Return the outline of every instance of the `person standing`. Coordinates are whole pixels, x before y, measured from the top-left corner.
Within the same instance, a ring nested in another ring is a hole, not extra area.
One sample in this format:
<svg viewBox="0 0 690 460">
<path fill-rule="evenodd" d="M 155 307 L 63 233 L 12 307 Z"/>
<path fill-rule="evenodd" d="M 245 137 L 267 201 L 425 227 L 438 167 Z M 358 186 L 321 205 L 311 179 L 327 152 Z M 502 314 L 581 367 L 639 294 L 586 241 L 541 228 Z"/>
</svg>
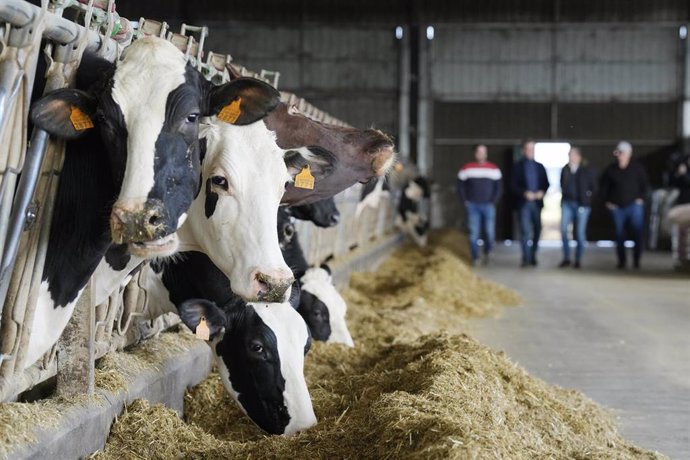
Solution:
<svg viewBox="0 0 690 460">
<path fill-rule="evenodd" d="M 502 177 L 500 169 L 493 163 L 488 161 L 488 150 L 485 144 L 474 145 L 473 152 L 476 161 L 465 164 L 458 173 L 457 190 L 459 198 L 466 208 L 468 219 L 469 234 L 472 262 L 475 266 L 479 258 L 479 240 L 482 232 L 484 236 L 484 265 L 488 263 L 495 238 L 495 205 L 501 195 L 502 187 L 501 183 Z"/>
<path fill-rule="evenodd" d="M 537 262 L 536 256 L 541 230 L 541 211 L 543 207 L 543 199 L 549 185 L 545 167 L 534 160 L 535 142 L 531 139 L 524 139 L 521 144 L 522 157 L 514 166 L 511 178 L 511 189 L 516 198 L 516 202 L 521 234 L 522 261 L 520 266 L 525 267 L 529 265 L 536 266 Z"/>
<path fill-rule="evenodd" d="M 580 149 L 572 146 L 568 154 L 569 161 L 562 170 L 560 179 L 562 195 L 562 200 L 561 204 L 562 212 L 561 228 L 563 247 L 563 259 L 559 266 L 563 268 L 571 265 L 569 238 L 569 228 L 572 223 L 573 238 L 577 243 L 575 255 L 574 268 L 580 268 L 584 249 L 587 223 L 590 215 L 592 198 L 596 189 L 596 176 L 590 167 L 583 161 Z"/>
<path fill-rule="evenodd" d="M 642 241 L 644 221 L 644 203 L 649 187 L 648 177 L 643 167 L 632 159 L 633 148 L 629 142 L 620 141 L 613 153 L 617 159 L 605 169 L 601 181 L 601 189 L 602 197 L 611 213 L 615 229 L 618 264 L 616 268 L 624 269 L 626 265 L 625 235 L 626 223 L 631 226 L 634 244 L 633 259 L 634 267 L 639 269 L 642 250 Z"/>
</svg>

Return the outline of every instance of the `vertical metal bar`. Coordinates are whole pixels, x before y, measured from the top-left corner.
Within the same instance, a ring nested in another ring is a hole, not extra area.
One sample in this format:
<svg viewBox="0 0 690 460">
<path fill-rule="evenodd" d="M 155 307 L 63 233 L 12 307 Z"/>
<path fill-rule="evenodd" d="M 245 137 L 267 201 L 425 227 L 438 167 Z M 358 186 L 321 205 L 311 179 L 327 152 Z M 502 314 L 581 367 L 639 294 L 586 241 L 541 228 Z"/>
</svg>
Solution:
<svg viewBox="0 0 690 460">
<path fill-rule="evenodd" d="M 410 31 L 408 27 L 403 27 L 403 35 L 402 39 L 398 40 L 399 60 L 399 124 L 398 151 L 403 159 L 409 159 L 410 153 L 410 36 L 409 38 Z"/>
<path fill-rule="evenodd" d="M 686 154 L 690 154 L 690 37 L 687 36 L 690 31 L 690 23 L 684 24 L 685 28 L 685 37 L 681 43 L 683 54 L 683 85 L 681 109 L 681 115 L 679 123 L 680 127 L 680 134 L 683 151 Z"/>
<path fill-rule="evenodd" d="M 418 34 L 418 61 L 417 78 L 418 98 L 417 109 L 418 113 L 417 124 L 417 163 L 421 174 L 425 175 L 429 175 L 432 170 L 433 155 L 431 139 L 432 121 L 432 110 L 433 102 L 431 92 L 431 78 L 429 52 L 431 44 L 431 40 L 427 38 L 426 31 Z"/>
<path fill-rule="evenodd" d="M 37 183 L 47 144 L 48 138 L 48 133 L 36 127 L 33 134 L 30 147 L 27 152 L 22 174 L 18 185 L 13 208 L 10 219 L 10 225 L 4 245 L 4 249 L 0 263 L 0 315 L 1 315 L 8 289 L 12 271 L 16 257 L 20 239 L 26 221 L 27 211 Z"/>
</svg>

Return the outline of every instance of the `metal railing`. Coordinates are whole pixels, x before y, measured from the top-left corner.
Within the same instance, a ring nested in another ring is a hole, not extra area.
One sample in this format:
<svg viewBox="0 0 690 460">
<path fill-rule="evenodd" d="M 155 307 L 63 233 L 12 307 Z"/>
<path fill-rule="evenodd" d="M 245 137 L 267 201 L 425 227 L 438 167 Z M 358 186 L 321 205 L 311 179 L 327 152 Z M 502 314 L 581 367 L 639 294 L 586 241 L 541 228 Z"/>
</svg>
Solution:
<svg viewBox="0 0 690 460">
<path fill-rule="evenodd" d="M 92 298 L 89 282 L 59 343 L 38 362 L 25 369 L 23 364 L 43 269 L 54 203 L 64 156 L 64 143 L 51 139 L 43 130 L 35 129 L 28 140 L 28 112 L 39 56 L 43 53 L 48 62 L 44 92 L 72 85 L 83 51 L 95 52 L 113 62 L 132 40 L 147 35 L 164 37 L 176 45 L 205 77 L 217 84 L 229 81 L 231 74 L 252 76 L 276 85 L 280 74 L 263 70 L 260 75 L 234 63 L 230 54 L 204 53 L 203 46 L 208 33 L 207 28 L 183 25 L 179 33 L 171 32 L 166 22 L 140 18 L 136 28 L 114 11 L 114 0 L 44 0 L 41 8 L 20 0 L 0 0 L 0 152 L 0 367 L 0 401 L 16 399 L 20 393 L 57 374 L 58 391 L 63 394 L 86 393 L 93 391 L 94 360 L 113 350 L 117 350 L 150 337 L 179 321 L 174 314 L 153 318 L 147 313 L 147 298 L 140 271 L 123 290 L 113 293 L 107 301 L 97 306 Z M 336 200 L 342 216 L 340 225 L 331 229 L 319 229 L 307 223 L 299 223 L 300 236 L 308 260 L 315 265 L 329 258 L 345 257 L 354 247 L 364 247 L 373 239 L 393 230 L 394 207 L 390 199 L 382 200 L 377 208 L 356 213 L 362 186 L 357 185 L 339 194 Z M 282 100 L 316 121 L 341 126 L 349 126 L 293 94 L 281 92 Z M 80 25 L 61 17 L 64 8 L 78 8 Z M 44 50 L 39 49 L 42 38 L 49 41 Z"/>
</svg>

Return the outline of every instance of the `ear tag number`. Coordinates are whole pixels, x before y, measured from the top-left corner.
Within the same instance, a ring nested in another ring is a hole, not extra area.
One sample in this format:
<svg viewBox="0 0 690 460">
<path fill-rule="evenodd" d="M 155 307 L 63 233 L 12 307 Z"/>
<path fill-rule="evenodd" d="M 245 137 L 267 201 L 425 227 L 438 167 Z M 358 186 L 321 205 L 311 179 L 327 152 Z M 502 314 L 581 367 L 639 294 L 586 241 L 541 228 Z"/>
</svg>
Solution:
<svg viewBox="0 0 690 460">
<path fill-rule="evenodd" d="M 198 325 L 197 325 L 195 333 L 196 337 L 202 340 L 208 341 L 210 336 L 210 331 L 207 324 L 204 316 L 202 316 Z"/>
<path fill-rule="evenodd" d="M 294 185 L 295 183 L 295 187 L 305 189 L 312 190 L 314 189 L 315 179 L 311 173 L 309 165 L 306 165 L 301 172 L 296 175 Z"/>
<path fill-rule="evenodd" d="M 86 130 L 94 127 L 93 122 L 90 117 L 77 107 L 75 106 L 71 106 L 70 113 L 70 120 L 75 130 L 80 131 Z"/>
<path fill-rule="evenodd" d="M 218 119 L 222 121 L 230 124 L 234 124 L 237 120 L 241 114 L 241 97 L 223 107 L 221 111 L 218 114 Z"/>
</svg>

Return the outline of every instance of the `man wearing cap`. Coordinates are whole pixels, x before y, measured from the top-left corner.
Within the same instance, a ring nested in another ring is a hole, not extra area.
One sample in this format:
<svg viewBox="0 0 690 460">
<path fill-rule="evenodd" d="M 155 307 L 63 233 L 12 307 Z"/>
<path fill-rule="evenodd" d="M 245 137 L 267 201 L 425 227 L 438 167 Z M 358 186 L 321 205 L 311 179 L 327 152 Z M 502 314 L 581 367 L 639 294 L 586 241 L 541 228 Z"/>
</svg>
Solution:
<svg viewBox="0 0 690 460">
<path fill-rule="evenodd" d="M 515 196 L 521 233 L 522 260 L 521 267 L 536 266 L 537 262 L 536 256 L 541 230 L 541 213 L 543 206 L 543 198 L 549 186 L 547 174 L 544 166 L 534 160 L 535 141 L 531 139 L 524 139 L 521 144 L 523 158 L 514 165 L 511 178 L 511 189 Z"/>
<path fill-rule="evenodd" d="M 618 269 L 624 269 L 626 265 L 625 236 L 626 223 L 631 227 L 634 245 L 633 259 L 634 267 L 639 268 L 642 249 L 642 241 L 644 221 L 644 201 L 649 189 L 648 177 L 643 167 L 638 163 L 632 160 L 632 147 L 629 142 L 621 141 L 613 152 L 616 160 L 605 169 L 601 181 L 601 193 L 607 207 L 610 211 L 613 219 L 615 229 L 617 249 Z"/>
</svg>

